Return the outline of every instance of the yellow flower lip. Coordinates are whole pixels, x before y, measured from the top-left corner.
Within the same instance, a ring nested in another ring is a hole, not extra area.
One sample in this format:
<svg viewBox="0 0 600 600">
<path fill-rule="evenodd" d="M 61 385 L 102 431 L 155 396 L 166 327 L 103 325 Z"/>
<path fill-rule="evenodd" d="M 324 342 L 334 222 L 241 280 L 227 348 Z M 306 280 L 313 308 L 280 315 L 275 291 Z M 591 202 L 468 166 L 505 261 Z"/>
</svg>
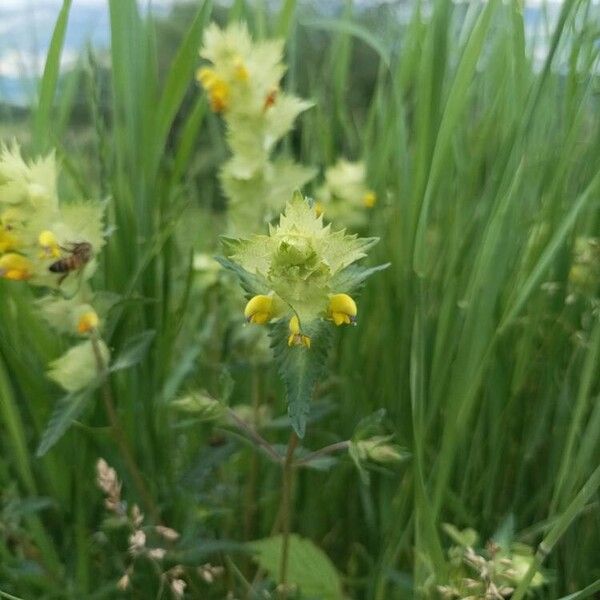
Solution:
<svg viewBox="0 0 600 600">
<path fill-rule="evenodd" d="M 310 349 L 311 345 L 311 338 L 305 335 L 301 332 L 300 323 L 296 314 L 289 320 L 289 328 L 290 334 L 288 338 L 288 346 L 303 346 Z"/>
<path fill-rule="evenodd" d="M 363 204 L 368 208 L 373 208 L 375 205 L 377 201 L 377 197 L 375 193 L 371 190 L 370 190 L 364 194 L 363 199 Z"/>
<path fill-rule="evenodd" d="M 246 305 L 244 312 L 247 321 L 256 324 L 266 324 L 273 316 L 273 297 L 268 295 L 255 295 Z"/>
<path fill-rule="evenodd" d="M 222 78 L 218 76 L 214 69 L 207 67 L 203 67 L 197 70 L 196 77 L 197 79 L 208 93 L 210 99 L 211 107 L 214 112 L 222 112 L 228 108 L 230 91 L 229 86 Z"/>
<path fill-rule="evenodd" d="M 196 77 L 197 79 L 205 89 L 210 90 L 213 86 L 218 80 L 218 77 L 213 69 L 207 67 L 203 67 L 197 70 Z"/>
<path fill-rule="evenodd" d="M 329 307 L 328 312 L 329 318 L 333 320 L 336 326 L 339 326 L 345 324 L 350 324 L 354 325 L 356 322 L 357 306 L 352 297 L 344 293 L 341 293 L 330 296 Z"/>
<path fill-rule="evenodd" d="M 229 87 L 224 81 L 219 81 L 214 86 L 210 92 L 210 97 L 211 107 L 214 112 L 223 112 L 228 108 L 229 102 Z"/>
<path fill-rule="evenodd" d="M 27 258 L 19 254 L 13 253 L 9 253 L 0 257 L 0 277 L 10 280 L 17 281 L 25 280 L 30 278 L 32 269 L 31 264 Z"/>
<path fill-rule="evenodd" d="M 20 244 L 20 240 L 12 232 L 12 228 L 8 227 L 3 228 L 5 229 L 0 229 L 0 253 L 2 253 L 17 249 Z"/>
<path fill-rule="evenodd" d="M 235 77 L 240 81 L 244 82 L 248 81 L 249 77 L 249 73 L 247 68 L 244 63 L 243 59 L 239 55 L 234 62 L 234 69 Z"/>
<path fill-rule="evenodd" d="M 78 333 L 83 334 L 91 333 L 98 328 L 99 322 L 99 317 L 95 311 L 87 311 L 81 315 L 78 321 L 77 328 Z"/>
<path fill-rule="evenodd" d="M 59 257 L 61 253 L 57 238 L 53 232 L 49 230 L 43 230 L 38 237 L 38 243 L 42 250 L 40 254 L 40 258 L 55 258 Z"/>
</svg>

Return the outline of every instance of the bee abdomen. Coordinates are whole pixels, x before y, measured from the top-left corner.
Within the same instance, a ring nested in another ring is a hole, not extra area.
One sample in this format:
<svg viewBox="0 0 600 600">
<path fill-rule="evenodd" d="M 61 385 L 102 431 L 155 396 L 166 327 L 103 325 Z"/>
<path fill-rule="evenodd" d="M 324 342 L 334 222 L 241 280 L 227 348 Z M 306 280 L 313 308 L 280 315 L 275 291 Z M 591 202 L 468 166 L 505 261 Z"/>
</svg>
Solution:
<svg viewBox="0 0 600 600">
<path fill-rule="evenodd" d="M 56 273 L 64 273 L 75 269 L 77 267 L 73 264 L 74 262 L 71 257 L 67 257 L 67 258 L 59 260 L 49 266 L 49 271 Z"/>
</svg>

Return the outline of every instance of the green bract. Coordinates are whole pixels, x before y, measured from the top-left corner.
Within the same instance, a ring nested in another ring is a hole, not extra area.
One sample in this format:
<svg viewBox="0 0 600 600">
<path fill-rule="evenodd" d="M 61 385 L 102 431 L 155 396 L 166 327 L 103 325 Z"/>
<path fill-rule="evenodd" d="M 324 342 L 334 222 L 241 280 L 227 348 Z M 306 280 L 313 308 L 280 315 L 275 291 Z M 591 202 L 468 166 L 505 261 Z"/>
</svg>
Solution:
<svg viewBox="0 0 600 600">
<path fill-rule="evenodd" d="M 64 354 L 49 365 L 48 376 L 68 392 L 73 392 L 81 390 L 90 385 L 98 376 L 97 358 L 94 352 L 93 345 L 91 340 L 87 340 L 71 348 Z M 108 363 L 110 353 L 104 342 L 99 341 L 98 346 L 101 358 L 105 364 Z"/>
<path fill-rule="evenodd" d="M 377 242 L 378 238 L 359 238 L 355 235 L 346 235 L 345 230 L 333 231 L 330 225 L 324 225 L 322 216 L 317 216 L 314 208 L 297 191 L 283 213 L 277 226 L 270 226 L 269 235 L 255 235 L 247 239 L 226 239 L 228 259 L 243 269 L 255 283 L 255 289 L 248 291 L 255 293 L 273 292 L 278 302 L 277 316 L 297 314 L 303 328 L 309 326 L 316 320 L 326 317 L 330 294 L 342 292 L 348 293 L 356 286 L 358 273 L 346 280 L 340 275 L 353 263 L 367 255 L 367 250 Z"/>
</svg>

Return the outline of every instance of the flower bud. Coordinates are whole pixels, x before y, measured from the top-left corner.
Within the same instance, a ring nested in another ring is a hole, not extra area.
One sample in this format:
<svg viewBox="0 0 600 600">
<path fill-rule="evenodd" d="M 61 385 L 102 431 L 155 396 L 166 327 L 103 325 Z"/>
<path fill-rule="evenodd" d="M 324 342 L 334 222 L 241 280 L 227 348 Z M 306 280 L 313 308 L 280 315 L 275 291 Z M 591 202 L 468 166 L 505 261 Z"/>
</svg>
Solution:
<svg viewBox="0 0 600 600">
<path fill-rule="evenodd" d="M 376 436 L 368 439 L 357 441 L 357 447 L 359 455 L 365 459 L 368 459 L 381 464 L 396 463 L 403 461 L 406 457 L 406 453 L 402 451 L 400 447 L 395 444 L 391 443 L 391 436 Z"/>
</svg>

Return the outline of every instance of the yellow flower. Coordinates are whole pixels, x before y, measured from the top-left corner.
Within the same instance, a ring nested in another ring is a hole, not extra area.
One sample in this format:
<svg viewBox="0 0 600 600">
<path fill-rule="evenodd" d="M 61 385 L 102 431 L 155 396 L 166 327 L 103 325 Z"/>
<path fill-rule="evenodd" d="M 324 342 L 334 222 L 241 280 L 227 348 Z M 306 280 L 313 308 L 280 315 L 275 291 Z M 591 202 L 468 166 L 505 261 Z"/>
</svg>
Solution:
<svg viewBox="0 0 600 600">
<path fill-rule="evenodd" d="M 78 321 L 77 328 L 78 333 L 82 334 L 86 334 L 96 330 L 99 324 L 99 319 L 97 313 L 94 311 L 87 311 L 80 316 Z"/>
<path fill-rule="evenodd" d="M 364 205 L 368 208 L 373 208 L 377 201 L 377 197 L 375 193 L 373 191 L 369 190 L 369 191 L 365 193 L 363 197 L 363 201 Z"/>
<path fill-rule="evenodd" d="M 210 93 L 210 97 L 211 107 L 214 112 L 223 112 L 228 108 L 229 102 L 229 85 L 220 79 L 213 87 Z"/>
<path fill-rule="evenodd" d="M 42 250 L 39 257 L 42 258 L 56 258 L 60 256 L 60 247 L 56 238 L 53 232 L 48 230 L 40 232 L 38 239 L 38 243 Z"/>
<path fill-rule="evenodd" d="M 288 338 L 288 346 L 303 346 L 307 348 L 311 348 L 311 340 L 309 336 L 302 334 L 298 317 L 295 314 L 290 320 L 289 324 L 289 328 L 290 334 Z"/>
<path fill-rule="evenodd" d="M 234 69 L 235 77 L 240 81 L 244 82 L 248 81 L 249 77 L 249 73 L 241 57 L 237 56 L 234 62 Z"/>
<path fill-rule="evenodd" d="M 344 324 L 354 324 L 356 320 L 357 308 L 355 301 L 348 295 L 343 293 L 331 295 L 329 306 L 329 316 L 337 326 Z"/>
<path fill-rule="evenodd" d="M 196 77 L 197 79 L 206 90 L 209 91 L 219 79 L 214 70 L 207 67 L 203 67 L 197 70 Z"/>
<path fill-rule="evenodd" d="M 24 256 L 13 253 L 9 253 L 0 257 L 0 277 L 11 280 L 18 281 L 28 279 L 31 275 L 31 263 Z"/>
<path fill-rule="evenodd" d="M 204 66 L 197 71 L 197 78 L 209 95 L 212 111 L 217 112 L 223 111 L 228 107 L 230 91 L 228 84 L 216 74 L 215 70 Z"/>
<path fill-rule="evenodd" d="M 317 200 L 314 204 L 315 214 L 316 212 L 317 217 L 320 217 L 323 213 L 324 215 L 324 207 L 322 202 L 318 201 Z"/>
<path fill-rule="evenodd" d="M 264 295 L 255 295 L 247 304 L 244 313 L 247 321 L 256 324 L 265 324 L 273 317 L 273 300 L 272 296 Z"/>
<path fill-rule="evenodd" d="M 0 254 L 17 248 L 19 244 L 19 239 L 15 235 L 11 233 L 10 229 L 0 229 Z"/>
</svg>

